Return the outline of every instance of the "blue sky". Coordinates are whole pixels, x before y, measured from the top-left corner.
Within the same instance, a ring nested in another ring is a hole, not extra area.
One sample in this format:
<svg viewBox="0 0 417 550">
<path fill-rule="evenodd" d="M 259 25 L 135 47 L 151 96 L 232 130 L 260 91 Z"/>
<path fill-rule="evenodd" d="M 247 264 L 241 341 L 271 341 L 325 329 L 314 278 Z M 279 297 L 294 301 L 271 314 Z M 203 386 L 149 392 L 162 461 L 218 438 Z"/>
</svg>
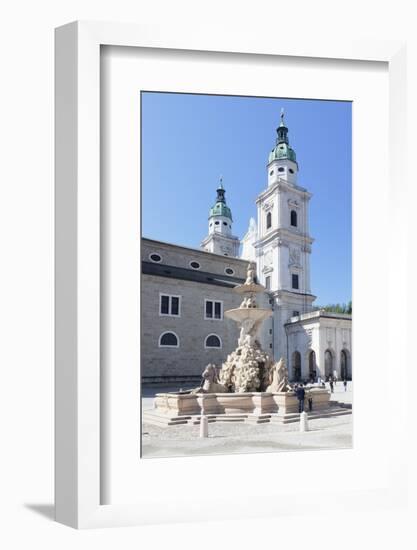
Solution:
<svg viewBox="0 0 417 550">
<path fill-rule="evenodd" d="M 233 233 L 241 238 L 246 233 L 250 216 L 256 217 L 255 198 L 267 185 L 267 172 L 266 167 L 269 151 L 274 147 L 281 106 L 285 109 L 285 121 L 289 131 L 289 140 L 296 153 L 299 166 L 298 183 L 313 194 L 310 204 L 310 233 L 314 240 L 311 258 L 311 276 L 312 292 L 317 295 L 316 306 L 351 300 L 351 103 L 331 101 L 157 93 L 143 92 L 142 97 L 142 234 L 147 237 L 198 248 L 206 233 L 208 212 L 215 200 L 219 176 L 223 176 L 227 202 L 233 213 Z"/>
</svg>

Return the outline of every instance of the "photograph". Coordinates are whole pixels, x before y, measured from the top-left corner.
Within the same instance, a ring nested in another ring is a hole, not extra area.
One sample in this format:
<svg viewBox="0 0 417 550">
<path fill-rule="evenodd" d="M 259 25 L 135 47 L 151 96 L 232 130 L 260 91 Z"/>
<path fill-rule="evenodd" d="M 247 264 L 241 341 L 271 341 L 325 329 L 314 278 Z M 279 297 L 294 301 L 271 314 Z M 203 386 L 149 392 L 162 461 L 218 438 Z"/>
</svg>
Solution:
<svg viewBox="0 0 417 550">
<path fill-rule="evenodd" d="M 140 91 L 140 190 L 141 264 L 140 291 L 140 395 L 142 415 L 139 457 L 146 458 L 352 448 L 353 381 L 352 348 L 352 102 L 302 98 L 237 96 L 153 91 Z"/>
</svg>

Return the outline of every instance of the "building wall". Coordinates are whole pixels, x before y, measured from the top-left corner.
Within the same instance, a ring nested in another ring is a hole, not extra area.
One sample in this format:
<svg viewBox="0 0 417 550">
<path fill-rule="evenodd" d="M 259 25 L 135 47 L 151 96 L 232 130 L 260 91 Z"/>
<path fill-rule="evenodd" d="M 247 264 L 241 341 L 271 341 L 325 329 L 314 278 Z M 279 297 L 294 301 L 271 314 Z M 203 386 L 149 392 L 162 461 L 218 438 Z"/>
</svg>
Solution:
<svg viewBox="0 0 417 550">
<path fill-rule="evenodd" d="M 177 267 L 193 277 L 203 272 L 214 282 L 211 283 L 143 273 L 141 279 L 141 375 L 144 382 L 170 381 L 179 383 L 198 379 L 208 363 L 222 364 L 226 358 L 237 346 L 238 330 L 236 323 L 224 317 L 224 310 L 240 307 L 241 297 L 233 292 L 233 287 L 245 280 L 248 262 L 241 259 L 225 257 L 199 250 L 143 239 L 141 252 L 144 265 L 156 265 L 149 261 L 150 254 L 157 253 L 163 258 L 158 265 Z M 316 311 L 310 312 L 313 297 L 284 291 L 266 292 L 257 296 L 258 307 L 273 307 L 273 316 L 262 324 L 259 337 L 262 348 L 278 361 L 282 356 L 286 359 L 291 380 L 293 379 L 292 356 L 294 351 L 300 352 L 302 379 L 309 380 L 308 356 L 313 349 L 316 356 L 316 375 L 325 378 L 325 351 L 330 349 L 333 357 L 333 368 L 341 378 L 341 351 L 345 349 L 348 356 L 348 371 L 351 378 L 351 316 Z M 160 316 L 160 297 L 161 293 L 181 297 L 181 317 Z M 223 301 L 223 320 L 205 319 L 205 299 Z M 165 332 L 174 332 L 179 339 L 179 348 L 162 348 L 158 346 L 160 335 Z M 206 337 L 215 333 L 222 341 L 222 349 L 205 349 L 204 344 Z M 199 271 L 190 268 L 190 261 L 197 261 L 200 265 Z M 225 268 L 233 269 L 233 277 L 225 275 Z M 294 317 L 294 311 L 300 312 L 299 316 Z"/>
<path fill-rule="evenodd" d="M 234 350 L 237 344 L 238 332 L 236 323 L 223 316 L 223 320 L 205 319 L 205 299 L 218 300 L 223 301 L 223 311 L 240 306 L 240 297 L 230 289 L 186 281 L 143 275 L 142 279 L 141 370 L 141 376 L 149 381 L 156 377 L 199 377 L 207 364 L 212 363 L 219 365 L 226 359 L 228 353 Z M 159 316 L 160 293 L 172 294 L 181 296 L 181 317 Z M 158 344 L 160 335 L 168 330 L 174 332 L 179 338 L 179 348 L 159 348 Z M 204 349 L 205 338 L 211 334 L 217 334 L 222 342 L 222 349 Z"/>
<path fill-rule="evenodd" d="M 197 275 L 196 271 L 203 271 L 212 276 L 214 281 L 226 281 L 231 286 L 225 286 L 150 274 L 142 274 L 141 281 L 141 376 L 143 382 L 173 381 L 184 382 L 200 378 L 202 372 L 208 363 L 220 365 L 237 346 L 238 332 L 236 323 L 224 317 L 224 311 L 240 306 L 241 297 L 231 289 L 238 283 L 233 279 L 239 278 L 241 283 L 246 277 L 248 261 L 220 256 L 202 251 L 143 238 L 141 252 L 143 262 L 150 262 L 149 257 L 152 253 L 160 254 L 162 260 L 158 265 L 173 266 L 186 269 L 189 276 Z M 181 296 L 180 317 L 160 316 L 160 293 Z M 205 319 L 205 299 L 223 301 L 223 320 Z M 174 332 L 179 339 L 179 348 L 162 348 L 158 346 L 160 335 L 165 332 Z M 211 334 L 216 334 L 222 340 L 222 349 L 205 349 L 204 345 L 206 337 Z M 197 261 L 201 266 L 199 270 L 190 269 L 190 261 Z M 232 268 L 235 274 L 232 278 L 225 276 L 225 268 Z"/>
<path fill-rule="evenodd" d="M 141 246 L 141 255 L 142 261 L 150 261 L 149 256 L 153 253 L 161 254 L 162 259 L 161 264 L 175 266 L 185 268 L 190 268 L 190 261 L 197 261 L 201 265 L 200 270 L 216 274 L 225 274 L 225 269 L 229 268 L 233 269 L 235 277 L 242 278 L 246 278 L 246 274 L 248 262 L 238 258 L 226 257 L 208 252 L 199 249 L 195 249 L 143 238 Z"/>
</svg>

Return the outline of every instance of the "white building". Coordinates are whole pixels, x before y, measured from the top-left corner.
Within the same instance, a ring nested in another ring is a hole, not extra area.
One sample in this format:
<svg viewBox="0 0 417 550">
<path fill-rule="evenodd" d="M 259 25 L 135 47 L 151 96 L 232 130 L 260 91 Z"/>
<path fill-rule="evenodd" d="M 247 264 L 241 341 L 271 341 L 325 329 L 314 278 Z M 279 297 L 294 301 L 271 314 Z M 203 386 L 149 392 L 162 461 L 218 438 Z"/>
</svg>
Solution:
<svg viewBox="0 0 417 550">
<path fill-rule="evenodd" d="M 209 301 L 215 300 L 217 291 L 219 303 L 229 298 L 230 288 L 240 283 L 248 261 L 256 261 L 259 282 L 267 289 L 259 301 L 260 307 L 271 307 L 274 315 L 262 326 L 261 345 L 278 360 L 281 356 L 286 359 L 291 380 L 325 379 L 331 376 L 350 379 L 352 375 L 351 356 L 351 316 L 314 310 L 313 303 L 316 297 L 312 294 L 310 280 L 310 258 L 313 240 L 309 233 L 309 205 L 312 194 L 297 184 L 298 168 L 295 151 L 291 148 L 282 111 L 275 145 L 269 155 L 267 167 L 267 188 L 257 196 L 257 223 L 252 217 L 247 232 L 241 241 L 232 233 L 232 213 L 226 202 L 222 180 L 217 190 L 216 202 L 209 212 L 208 235 L 200 244 L 205 256 L 199 256 L 196 250 L 147 240 L 148 248 L 142 264 L 142 284 L 147 315 L 145 353 L 149 366 L 154 364 L 153 358 L 158 354 L 158 367 L 149 367 L 150 370 L 160 369 L 159 373 L 145 372 L 148 378 L 181 378 L 186 364 L 188 377 L 198 376 L 202 370 L 196 359 L 195 341 L 203 342 L 211 321 L 201 315 L 207 300 L 201 293 L 210 294 Z M 180 304 L 188 296 L 184 308 L 189 310 L 188 319 L 174 314 L 169 320 L 172 337 L 179 345 L 170 347 L 169 356 L 161 347 L 155 348 L 161 329 L 161 313 L 148 290 L 163 292 L 165 287 L 172 293 L 174 288 Z M 227 341 L 224 352 L 232 347 L 233 322 L 222 315 L 215 323 L 217 342 Z M 216 352 L 205 347 L 204 361 Z M 152 262 L 161 264 L 152 266 Z"/>
</svg>

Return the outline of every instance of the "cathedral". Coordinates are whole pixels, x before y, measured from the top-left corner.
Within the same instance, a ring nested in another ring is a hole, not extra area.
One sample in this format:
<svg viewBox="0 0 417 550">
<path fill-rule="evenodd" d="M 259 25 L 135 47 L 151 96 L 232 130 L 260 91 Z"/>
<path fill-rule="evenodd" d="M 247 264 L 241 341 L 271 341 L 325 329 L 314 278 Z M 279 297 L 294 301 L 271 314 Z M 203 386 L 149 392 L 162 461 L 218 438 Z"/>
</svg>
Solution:
<svg viewBox="0 0 417 550">
<path fill-rule="evenodd" d="M 220 365 L 235 348 L 238 336 L 235 323 L 224 316 L 224 311 L 239 306 L 239 296 L 231 291 L 233 287 L 244 282 L 248 261 L 256 263 L 258 280 L 266 289 L 258 305 L 272 309 L 273 314 L 262 326 L 261 347 L 277 360 L 283 357 L 286 361 L 291 381 L 326 380 L 330 375 L 342 379 L 352 379 L 351 350 L 351 316 L 316 309 L 313 304 L 316 298 L 312 293 L 310 282 L 310 256 L 312 252 L 313 239 L 309 233 L 309 205 L 312 194 L 297 183 L 298 165 L 295 152 L 290 145 L 287 128 L 282 111 L 275 145 L 269 154 L 267 168 L 267 188 L 257 196 L 257 220 L 251 219 L 247 232 L 241 240 L 233 234 L 233 221 L 231 209 L 227 206 L 225 189 L 220 179 L 215 202 L 209 211 L 207 236 L 203 240 L 199 249 L 143 238 L 141 249 L 142 270 L 141 283 L 141 367 L 143 383 L 191 384 L 198 380 L 208 362 Z"/>
</svg>

